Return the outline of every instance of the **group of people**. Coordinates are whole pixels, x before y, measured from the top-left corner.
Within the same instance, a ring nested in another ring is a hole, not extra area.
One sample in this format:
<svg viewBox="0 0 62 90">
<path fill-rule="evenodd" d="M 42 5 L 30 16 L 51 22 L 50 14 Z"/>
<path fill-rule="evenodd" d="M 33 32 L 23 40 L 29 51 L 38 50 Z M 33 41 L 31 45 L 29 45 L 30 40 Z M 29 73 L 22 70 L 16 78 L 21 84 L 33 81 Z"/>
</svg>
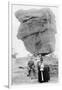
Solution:
<svg viewBox="0 0 62 90">
<path fill-rule="evenodd" d="M 36 74 L 37 74 L 38 82 L 42 83 L 43 82 L 48 82 L 50 79 L 50 70 L 48 65 L 44 65 L 42 55 L 41 54 L 37 55 L 39 56 L 39 58 L 37 62 L 37 65 L 35 66 L 34 61 L 32 61 L 32 60 L 28 62 L 28 75 L 26 76 L 30 76 L 31 75 L 31 71 L 36 78 Z M 36 72 L 36 68 L 34 68 L 37 66 L 37 70 Z"/>
</svg>

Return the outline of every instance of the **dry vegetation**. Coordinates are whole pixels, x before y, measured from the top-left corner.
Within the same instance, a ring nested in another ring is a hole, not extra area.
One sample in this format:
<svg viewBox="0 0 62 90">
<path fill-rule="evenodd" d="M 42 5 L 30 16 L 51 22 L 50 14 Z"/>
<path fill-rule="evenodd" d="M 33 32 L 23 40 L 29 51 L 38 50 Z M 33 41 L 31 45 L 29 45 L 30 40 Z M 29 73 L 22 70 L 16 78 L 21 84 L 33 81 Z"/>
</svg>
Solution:
<svg viewBox="0 0 62 90">
<path fill-rule="evenodd" d="M 22 58 L 18 58 L 14 59 L 13 57 L 12 62 L 12 83 L 15 84 L 28 83 L 38 83 L 37 79 L 30 80 L 32 79 L 28 77 L 27 76 L 27 65 L 28 61 L 32 58 L 30 57 L 26 57 Z M 57 82 L 58 78 L 58 59 L 54 56 L 50 55 L 48 58 L 47 56 L 43 57 L 44 59 L 44 64 L 49 65 L 50 69 L 50 81 L 48 82 Z M 34 60 L 35 62 L 35 59 Z M 20 67 L 22 68 L 19 68 Z"/>
</svg>

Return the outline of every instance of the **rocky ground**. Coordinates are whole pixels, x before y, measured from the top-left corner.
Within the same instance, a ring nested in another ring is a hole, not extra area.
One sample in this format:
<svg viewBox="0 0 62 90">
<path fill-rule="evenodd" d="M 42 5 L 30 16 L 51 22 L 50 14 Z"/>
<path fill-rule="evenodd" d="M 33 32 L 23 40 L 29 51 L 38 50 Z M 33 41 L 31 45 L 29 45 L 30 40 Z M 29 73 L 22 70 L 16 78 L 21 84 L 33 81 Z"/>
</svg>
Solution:
<svg viewBox="0 0 62 90">
<path fill-rule="evenodd" d="M 33 84 L 38 83 L 37 79 L 32 79 L 29 77 L 27 77 L 27 64 L 29 60 L 29 58 L 15 58 L 17 59 L 13 58 L 12 59 L 12 84 L 20 84 L 24 83 L 28 84 L 29 83 L 35 83 Z M 51 77 L 49 82 L 48 83 L 56 82 L 55 83 L 58 81 L 58 59 L 54 57 L 54 59 L 51 55 L 50 57 L 44 57 L 44 63 L 48 64 L 50 68 L 50 77 Z"/>
</svg>

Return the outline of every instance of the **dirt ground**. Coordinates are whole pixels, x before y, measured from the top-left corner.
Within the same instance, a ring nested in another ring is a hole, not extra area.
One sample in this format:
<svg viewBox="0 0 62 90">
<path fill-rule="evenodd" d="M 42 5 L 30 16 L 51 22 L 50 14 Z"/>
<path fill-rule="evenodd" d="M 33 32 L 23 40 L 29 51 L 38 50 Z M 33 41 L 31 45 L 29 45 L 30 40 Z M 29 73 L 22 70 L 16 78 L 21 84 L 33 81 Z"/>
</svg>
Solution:
<svg viewBox="0 0 62 90">
<path fill-rule="evenodd" d="M 27 77 L 27 62 L 30 60 L 26 58 L 18 58 L 16 59 L 12 58 L 12 84 L 20 84 L 24 83 L 22 84 L 26 83 L 24 84 L 35 83 L 33 84 L 37 83 L 38 83 L 38 82 L 37 78 L 32 79 L 29 77 Z M 47 83 L 57 83 L 58 81 L 58 67 L 57 63 L 56 65 L 57 61 L 56 59 L 51 62 L 50 58 L 49 61 L 47 61 L 45 62 L 49 63 L 51 70 L 50 81 Z M 19 68 L 20 67 L 22 68 Z"/>
</svg>

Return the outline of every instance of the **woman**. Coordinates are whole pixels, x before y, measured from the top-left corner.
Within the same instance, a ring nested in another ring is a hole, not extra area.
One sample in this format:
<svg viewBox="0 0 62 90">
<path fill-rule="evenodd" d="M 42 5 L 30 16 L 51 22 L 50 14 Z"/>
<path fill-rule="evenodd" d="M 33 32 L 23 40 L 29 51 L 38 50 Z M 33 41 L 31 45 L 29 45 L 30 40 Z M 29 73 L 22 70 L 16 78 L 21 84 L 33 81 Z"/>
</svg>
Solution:
<svg viewBox="0 0 62 90">
<path fill-rule="evenodd" d="M 44 76 L 44 82 L 48 82 L 50 79 L 50 69 L 48 65 L 45 65 L 43 74 Z"/>
<path fill-rule="evenodd" d="M 40 59 L 40 62 L 39 60 L 37 64 L 38 68 L 38 82 L 43 82 L 44 80 L 44 74 L 43 76 L 44 67 L 42 55 L 39 55 Z"/>
</svg>

